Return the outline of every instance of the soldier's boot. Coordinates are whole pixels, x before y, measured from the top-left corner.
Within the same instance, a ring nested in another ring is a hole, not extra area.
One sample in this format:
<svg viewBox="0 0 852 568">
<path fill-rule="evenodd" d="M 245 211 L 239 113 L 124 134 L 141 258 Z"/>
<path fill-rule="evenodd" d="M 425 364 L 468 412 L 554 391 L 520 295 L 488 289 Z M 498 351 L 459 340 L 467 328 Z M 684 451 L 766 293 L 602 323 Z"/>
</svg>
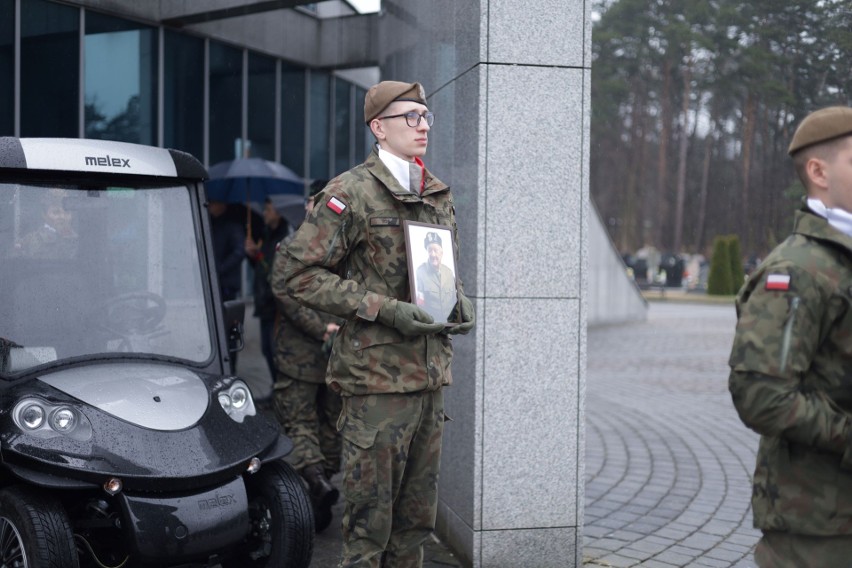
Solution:
<svg viewBox="0 0 852 568">
<path fill-rule="evenodd" d="M 317 533 L 321 532 L 327 528 L 331 522 L 332 518 L 332 506 L 339 500 L 339 490 L 332 485 L 326 475 L 321 464 L 315 464 L 304 468 L 301 473 L 308 485 L 309 493 L 314 509 L 315 523 L 315 529 Z"/>
</svg>

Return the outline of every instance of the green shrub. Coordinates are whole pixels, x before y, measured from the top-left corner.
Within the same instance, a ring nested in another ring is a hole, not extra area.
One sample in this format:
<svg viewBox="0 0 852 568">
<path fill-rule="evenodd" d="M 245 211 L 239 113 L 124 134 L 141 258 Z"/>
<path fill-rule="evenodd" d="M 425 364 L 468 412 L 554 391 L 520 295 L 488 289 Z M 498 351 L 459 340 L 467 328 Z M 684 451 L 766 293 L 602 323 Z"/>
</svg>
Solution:
<svg viewBox="0 0 852 568">
<path fill-rule="evenodd" d="M 733 287 L 733 283 L 731 271 L 731 263 L 729 257 L 729 248 L 726 241 L 726 237 L 719 236 L 714 239 L 713 251 L 708 278 L 707 291 L 708 295 L 730 295 Z"/>
<path fill-rule="evenodd" d="M 729 235 L 726 240 L 728 249 L 728 257 L 730 262 L 732 285 L 731 294 L 736 294 L 745 281 L 745 277 L 739 239 L 737 235 Z"/>
</svg>

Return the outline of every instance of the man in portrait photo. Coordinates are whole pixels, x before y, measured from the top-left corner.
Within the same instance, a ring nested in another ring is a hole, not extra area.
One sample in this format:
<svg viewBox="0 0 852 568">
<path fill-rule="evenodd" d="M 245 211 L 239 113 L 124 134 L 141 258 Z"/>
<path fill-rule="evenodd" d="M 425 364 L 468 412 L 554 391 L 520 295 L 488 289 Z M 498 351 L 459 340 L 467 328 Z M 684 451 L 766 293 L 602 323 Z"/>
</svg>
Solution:
<svg viewBox="0 0 852 568">
<path fill-rule="evenodd" d="M 421 264 L 416 271 L 415 280 L 417 295 L 416 304 L 430 314 L 436 322 L 446 322 L 457 301 L 455 278 L 453 271 L 443 262 L 443 243 L 440 235 L 436 232 L 430 231 L 425 235 L 424 244 L 428 257 L 427 261 Z"/>
</svg>

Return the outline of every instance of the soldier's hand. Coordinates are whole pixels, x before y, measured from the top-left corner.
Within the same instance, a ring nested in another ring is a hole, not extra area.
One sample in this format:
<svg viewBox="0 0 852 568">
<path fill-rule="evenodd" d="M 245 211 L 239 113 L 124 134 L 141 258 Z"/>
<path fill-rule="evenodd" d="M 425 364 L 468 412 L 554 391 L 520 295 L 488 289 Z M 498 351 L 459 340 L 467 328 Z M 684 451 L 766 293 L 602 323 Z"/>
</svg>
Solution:
<svg viewBox="0 0 852 568">
<path fill-rule="evenodd" d="M 433 318 L 424 310 L 411 303 L 399 301 L 394 299 L 386 299 L 377 317 L 380 322 L 396 329 L 402 334 L 411 336 L 435 334 L 445 329 L 443 323 L 435 323 Z"/>
<path fill-rule="evenodd" d="M 459 294 L 459 299 L 453 311 L 454 316 L 459 313 L 460 309 L 461 319 L 461 323 L 451 326 L 447 330 L 447 334 L 466 334 L 475 326 L 475 312 L 472 302 L 462 294 Z M 453 316 L 452 321 L 456 319 Z"/>
</svg>

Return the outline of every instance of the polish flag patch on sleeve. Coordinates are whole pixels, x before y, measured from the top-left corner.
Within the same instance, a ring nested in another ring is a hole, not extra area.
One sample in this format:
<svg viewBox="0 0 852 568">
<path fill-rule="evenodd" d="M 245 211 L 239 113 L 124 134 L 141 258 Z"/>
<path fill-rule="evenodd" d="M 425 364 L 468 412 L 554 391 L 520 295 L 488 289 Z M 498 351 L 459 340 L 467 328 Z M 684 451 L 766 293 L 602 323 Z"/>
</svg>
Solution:
<svg viewBox="0 0 852 568">
<path fill-rule="evenodd" d="M 330 209 L 339 215 L 344 211 L 347 205 L 336 197 L 331 197 L 328 201 L 326 205 Z"/>
<path fill-rule="evenodd" d="M 787 274 L 767 274 L 765 288 L 767 290 L 785 291 L 790 290 L 791 276 Z"/>
</svg>

